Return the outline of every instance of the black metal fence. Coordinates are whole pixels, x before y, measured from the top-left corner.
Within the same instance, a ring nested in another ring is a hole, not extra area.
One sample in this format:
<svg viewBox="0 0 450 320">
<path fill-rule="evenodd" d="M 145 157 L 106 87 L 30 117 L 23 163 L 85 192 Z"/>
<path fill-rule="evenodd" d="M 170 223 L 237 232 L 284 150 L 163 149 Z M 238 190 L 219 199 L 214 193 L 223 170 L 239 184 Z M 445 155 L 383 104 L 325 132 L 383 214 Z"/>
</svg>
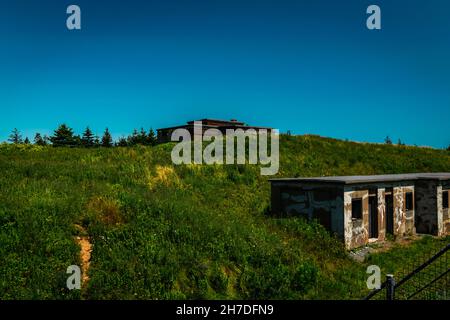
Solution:
<svg viewBox="0 0 450 320">
<path fill-rule="evenodd" d="M 420 259 L 415 267 L 405 266 L 404 270 L 395 276 L 391 274 L 387 275 L 386 280 L 379 289 L 375 289 L 367 296 L 363 299 L 410 300 L 450 300 L 450 267 L 449 263 L 450 249 L 450 243 L 443 248 L 438 250 L 429 257 Z"/>
</svg>

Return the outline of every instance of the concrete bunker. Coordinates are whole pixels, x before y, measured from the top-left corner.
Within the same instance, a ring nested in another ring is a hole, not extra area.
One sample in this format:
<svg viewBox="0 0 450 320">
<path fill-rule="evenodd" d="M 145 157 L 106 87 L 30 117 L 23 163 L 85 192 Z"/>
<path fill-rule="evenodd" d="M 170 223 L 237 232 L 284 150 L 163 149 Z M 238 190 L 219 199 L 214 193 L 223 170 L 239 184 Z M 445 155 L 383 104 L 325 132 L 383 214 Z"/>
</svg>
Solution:
<svg viewBox="0 0 450 320">
<path fill-rule="evenodd" d="M 343 176 L 308 178 L 295 178 L 271 179 L 271 193 L 272 212 L 280 217 L 291 216 L 303 217 L 309 220 L 315 219 L 331 232 L 335 234 L 344 241 L 346 248 L 351 249 L 368 243 L 385 239 L 388 233 L 395 238 L 412 235 L 417 232 L 438 235 L 448 234 L 450 230 L 450 223 L 448 206 L 450 190 L 450 173 L 438 174 L 402 174 L 359 176 Z"/>
</svg>

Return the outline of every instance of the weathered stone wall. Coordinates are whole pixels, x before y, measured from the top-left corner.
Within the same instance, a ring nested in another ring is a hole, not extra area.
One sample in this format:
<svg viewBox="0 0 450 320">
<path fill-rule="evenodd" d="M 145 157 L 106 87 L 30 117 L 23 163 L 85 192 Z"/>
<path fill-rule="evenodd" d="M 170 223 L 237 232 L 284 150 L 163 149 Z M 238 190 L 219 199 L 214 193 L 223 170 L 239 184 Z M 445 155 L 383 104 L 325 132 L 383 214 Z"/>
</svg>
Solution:
<svg viewBox="0 0 450 320">
<path fill-rule="evenodd" d="M 441 236 L 445 234 L 444 227 L 444 221 L 443 202 L 443 197 L 442 199 L 443 194 L 443 190 L 442 185 L 438 185 L 436 189 L 437 205 L 437 221 L 438 231 L 436 235 Z"/>
<path fill-rule="evenodd" d="M 411 235 L 415 233 L 414 218 L 415 213 L 414 209 L 406 211 L 405 194 L 407 192 L 412 192 L 414 196 L 414 186 L 399 186 L 393 188 L 394 210 L 394 236 L 400 236 Z"/>
<path fill-rule="evenodd" d="M 377 190 L 378 204 L 378 240 L 384 240 L 386 236 L 386 218 L 385 197 L 385 188 L 380 188 Z"/>
<path fill-rule="evenodd" d="M 354 191 L 346 188 L 344 194 L 344 239 L 346 248 L 349 249 L 361 246 L 367 243 L 369 238 L 369 194 L 368 190 Z M 352 219 L 352 199 L 361 197 L 363 206 L 362 215 L 362 219 Z"/>
</svg>

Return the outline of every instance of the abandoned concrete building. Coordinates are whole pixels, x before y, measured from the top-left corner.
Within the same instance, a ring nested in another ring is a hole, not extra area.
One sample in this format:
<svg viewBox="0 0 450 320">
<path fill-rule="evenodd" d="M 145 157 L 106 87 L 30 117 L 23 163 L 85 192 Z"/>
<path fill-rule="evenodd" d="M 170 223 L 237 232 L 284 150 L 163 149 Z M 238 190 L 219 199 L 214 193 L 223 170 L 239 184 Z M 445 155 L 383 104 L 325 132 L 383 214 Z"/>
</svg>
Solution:
<svg viewBox="0 0 450 320">
<path fill-rule="evenodd" d="M 377 240 L 384 240 L 387 234 L 391 234 L 395 238 L 420 233 L 442 236 L 450 233 L 450 213 L 449 209 L 450 179 L 450 173 L 416 173 L 412 174 L 399 174 L 360 176 L 344 176 L 305 178 L 293 178 L 271 179 L 271 198 L 272 212 L 280 216 L 297 216 L 304 217 L 309 220 L 316 219 L 327 229 L 343 240 L 347 249 L 358 247 Z"/>
<path fill-rule="evenodd" d="M 172 127 L 164 128 L 157 129 L 157 139 L 159 143 L 162 143 L 171 141 L 171 136 L 173 131 L 180 128 L 185 129 L 189 131 L 191 135 L 194 135 L 194 122 L 202 122 L 202 129 L 203 133 L 207 130 L 212 128 L 217 129 L 223 134 L 225 134 L 227 129 L 244 129 L 242 130 L 254 129 L 257 133 L 259 130 L 266 129 L 269 133 L 272 128 L 264 127 L 251 126 L 247 125 L 243 122 L 238 121 L 234 119 L 229 121 L 225 120 L 209 119 L 199 119 L 201 120 L 190 121 L 183 125 L 176 126 Z"/>
</svg>

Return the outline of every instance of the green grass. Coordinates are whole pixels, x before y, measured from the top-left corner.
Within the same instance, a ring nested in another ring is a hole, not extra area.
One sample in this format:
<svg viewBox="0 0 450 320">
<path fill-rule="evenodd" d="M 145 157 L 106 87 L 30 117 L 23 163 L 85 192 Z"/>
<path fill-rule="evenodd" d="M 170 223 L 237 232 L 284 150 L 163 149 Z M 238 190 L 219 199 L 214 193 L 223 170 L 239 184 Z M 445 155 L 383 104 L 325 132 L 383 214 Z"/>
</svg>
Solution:
<svg viewBox="0 0 450 320">
<path fill-rule="evenodd" d="M 426 261 L 441 249 L 450 243 L 450 236 L 437 239 L 430 236 L 424 236 L 424 237 L 406 246 L 402 244 L 396 243 L 388 252 L 376 253 L 370 254 L 366 260 L 367 264 L 372 264 L 380 266 L 384 274 L 394 274 L 399 278 L 411 272 L 421 264 Z"/>
<path fill-rule="evenodd" d="M 436 239 L 430 236 L 426 236 L 407 245 L 400 243 L 394 243 L 394 246 L 387 252 L 369 254 L 366 260 L 366 264 L 379 266 L 383 276 L 382 281 L 384 281 L 387 274 L 392 274 L 397 284 L 405 277 L 410 274 L 450 243 L 450 236 Z M 445 293 L 448 288 L 445 276 L 429 287 L 431 281 L 435 279 L 440 275 L 445 273 L 448 269 L 448 252 L 437 258 L 432 264 L 427 266 L 422 270 L 418 272 L 409 280 L 396 289 L 396 299 L 406 299 L 415 293 L 415 299 L 420 299 L 445 300 Z M 374 299 L 385 299 L 385 290 L 375 295 Z M 418 291 L 419 287 L 427 289 L 423 291 Z"/>
<path fill-rule="evenodd" d="M 0 299 L 207 299 L 336 299 L 359 298 L 365 294 L 366 264 L 359 264 L 349 258 L 341 243 L 325 232 L 321 226 L 296 219 L 276 219 L 268 215 L 270 200 L 268 177 L 261 176 L 258 166 L 241 165 L 205 166 L 194 165 L 173 166 L 170 159 L 171 143 L 154 147 L 99 149 L 79 149 L 1 145 L 0 154 Z M 450 151 L 422 148 L 353 143 L 313 136 L 281 137 L 279 177 L 443 171 L 450 171 Z M 66 268 L 73 264 L 80 264 L 79 249 L 74 239 L 79 233 L 76 224 L 83 226 L 93 245 L 88 286 L 80 292 L 66 290 Z M 394 254 L 388 252 L 372 259 L 389 269 L 399 265 Z"/>
</svg>

